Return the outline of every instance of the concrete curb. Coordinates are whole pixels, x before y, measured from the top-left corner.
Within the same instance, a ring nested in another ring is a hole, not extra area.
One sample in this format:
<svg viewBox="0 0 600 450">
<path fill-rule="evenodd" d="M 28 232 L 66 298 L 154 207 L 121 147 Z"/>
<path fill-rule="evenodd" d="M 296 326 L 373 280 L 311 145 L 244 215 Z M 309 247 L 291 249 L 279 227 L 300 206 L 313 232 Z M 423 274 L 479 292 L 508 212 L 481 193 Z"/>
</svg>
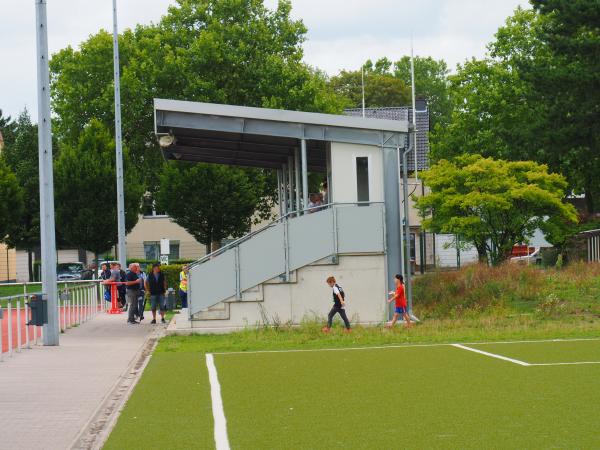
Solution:
<svg viewBox="0 0 600 450">
<path fill-rule="evenodd" d="M 165 334 L 165 328 L 161 327 L 149 336 L 132 359 L 125 371 L 119 377 L 84 427 L 80 431 L 69 447 L 72 450 L 100 450 L 104 445 L 116 423 L 119 416 L 126 402 L 129 398 L 135 386 L 143 373 L 158 342 Z"/>
</svg>

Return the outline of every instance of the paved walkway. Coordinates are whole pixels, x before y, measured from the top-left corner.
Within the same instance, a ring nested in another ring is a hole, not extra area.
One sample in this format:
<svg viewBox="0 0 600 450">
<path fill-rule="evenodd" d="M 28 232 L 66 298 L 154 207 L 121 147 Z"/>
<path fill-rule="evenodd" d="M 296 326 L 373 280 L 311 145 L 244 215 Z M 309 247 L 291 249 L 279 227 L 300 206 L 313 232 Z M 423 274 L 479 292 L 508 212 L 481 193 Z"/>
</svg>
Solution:
<svg viewBox="0 0 600 450">
<path fill-rule="evenodd" d="M 160 334 L 165 325 L 150 325 L 148 318 L 140 325 L 126 325 L 126 314 L 112 316 L 100 312 L 94 319 L 60 335 L 60 347 L 49 347 L 35 346 L 0 362 L 0 449 L 27 449 L 62 450 L 70 448 L 83 429 L 91 424 L 124 378 L 128 377 L 135 365 L 139 370 L 141 354 L 149 339 Z"/>
</svg>

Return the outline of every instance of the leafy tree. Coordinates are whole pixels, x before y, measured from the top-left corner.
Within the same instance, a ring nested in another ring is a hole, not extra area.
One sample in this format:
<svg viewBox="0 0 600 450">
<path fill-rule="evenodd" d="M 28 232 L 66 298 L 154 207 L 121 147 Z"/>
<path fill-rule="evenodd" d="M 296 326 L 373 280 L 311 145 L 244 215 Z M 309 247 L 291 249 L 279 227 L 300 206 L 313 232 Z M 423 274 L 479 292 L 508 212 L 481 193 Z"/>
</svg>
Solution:
<svg viewBox="0 0 600 450">
<path fill-rule="evenodd" d="M 23 211 L 23 191 L 19 184 L 15 175 L 5 162 L 3 157 L 0 157 L 0 241 L 3 241 L 15 222 L 19 223 L 21 219 L 21 215 Z"/>
<path fill-rule="evenodd" d="M 532 64 L 551 64 L 547 49 L 539 39 L 539 16 L 530 10 L 517 9 L 514 15 L 507 20 L 505 26 L 499 29 L 495 41 L 488 46 L 489 54 L 487 58 L 480 60 L 473 59 L 459 66 L 456 74 L 449 76 L 452 107 L 449 123 L 443 127 L 438 127 L 432 135 L 432 159 L 451 158 L 466 152 L 477 153 L 495 158 L 515 160 L 522 159 L 531 159 L 542 162 L 549 162 L 545 152 L 541 132 L 547 125 L 546 107 L 534 94 L 534 81 L 526 79 L 522 76 L 520 68 L 523 62 L 527 60 Z M 554 170 L 559 170 L 560 164 L 550 164 Z"/>
<path fill-rule="evenodd" d="M 478 153 L 496 158 L 517 160 L 530 159 L 547 165 L 567 178 L 570 192 L 585 193 L 588 213 L 592 213 L 597 207 L 596 197 L 600 195 L 600 127 L 598 112 L 600 79 L 597 54 L 600 44 L 595 18 L 598 14 L 597 2 L 584 0 L 572 2 L 553 0 L 549 2 L 533 2 L 539 11 L 518 9 L 497 32 L 495 40 L 488 46 L 488 57 L 482 60 L 472 60 L 459 67 L 456 75 L 450 76 L 452 104 L 451 122 L 447 126 L 436 130 L 432 137 L 432 159 L 450 158 L 465 152 Z"/>
<path fill-rule="evenodd" d="M 415 94 L 417 98 L 425 98 L 428 102 L 430 113 L 430 130 L 434 130 L 437 125 L 445 126 L 449 119 L 451 108 L 451 103 L 449 91 L 449 83 L 448 79 L 449 71 L 446 62 L 442 60 L 436 60 L 431 57 L 426 57 L 414 56 L 415 83 Z M 402 80 L 407 86 L 411 86 L 410 56 L 404 56 L 393 64 L 393 73 L 395 77 Z"/>
<path fill-rule="evenodd" d="M 159 207 L 164 210 L 180 225 L 207 247 L 207 253 L 211 252 L 211 245 L 229 237 L 240 237 L 249 231 L 255 212 L 267 203 L 265 197 L 272 185 L 266 175 L 262 175 L 258 172 L 212 164 L 192 164 L 177 162 L 167 166 L 161 177 L 157 199 Z"/>
<path fill-rule="evenodd" d="M 600 185 L 600 122 L 599 117 L 600 109 L 600 7 L 597 0 L 532 0 L 532 5 L 540 14 L 542 24 L 539 38 L 550 50 L 558 62 L 542 70 L 532 70 L 527 65 L 522 71 L 525 75 L 538 80 L 535 86 L 537 97 L 546 99 L 549 105 L 547 138 L 557 153 L 554 157 L 559 160 L 576 191 L 585 193 L 588 213 L 593 213 L 599 209 Z"/>
<path fill-rule="evenodd" d="M 92 119 L 82 132 L 76 147 L 64 145 L 55 164 L 55 198 L 57 231 L 65 241 L 74 246 L 92 251 L 96 256 L 117 243 L 117 222 L 115 164 L 115 142 L 110 132 L 100 121 Z M 130 231 L 137 222 L 144 188 L 139 175 L 127 162 L 124 169 L 125 213 L 126 232 Z M 128 161 L 128 150 L 124 149 L 124 160 Z"/>
<path fill-rule="evenodd" d="M 544 229 L 548 218 L 574 223 L 577 219 L 574 207 L 563 202 L 564 192 L 567 184 L 563 176 L 548 172 L 548 167 L 531 161 L 508 161 L 485 158 L 480 155 L 463 155 L 450 160 L 441 160 L 422 175 L 424 181 L 431 189 L 430 193 L 415 200 L 423 219 L 423 226 L 433 232 L 458 234 L 462 240 L 472 243 L 477 249 L 481 258 L 488 258 L 496 266 L 508 257 L 514 244 L 525 241 L 539 228 Z"/>
<path fill-rule="evenodd" d="M 28 254 L 28 261 L 29 279 L 33 281 L 33 253 L 40 244 L 40 222 L 39 181 L 38 146 L 37 126 L 32 123 L 27 111 L 25 110 L 20 115 L 16 122 L 12 141 L 7 141 L 3 154 L 5 162 L 15 175 L 22 191 L 24 208 L 19 221 L 12 221 L 5 242 L 11 247 L 25 250 Z"/>
<path fill-rule="evenodd" d="M 11 116 L 4 116 L 2 111 L 0 108 L 0 134 L 2 137 L 3 144 L 6 145 L 14 140 L 14 134 L 16 123 L 12 120 Z M 2 149 L 2 143 L 0 143 L 0 152 Z"/>
<path fill-rule="evenodd" d="M 410 103 L 410 88 L 400 79 L 395 77 L 390 73 L 386 71 L 386 65 L 379 61 L 374 65 L 369 60 L 364 67 L 365 105 L 368 107 L 383 107 L 402 106 Z M 332 77 L 330 82 L 333 89 L 336 93 L 346 98 L 348 103 L 346 106 L 356 108 L 361 107 L 362 103 L 362 69 L 354 71 L 341 71 L 339 75 Z"/>
<path fill-rule="evenodd" d="M 179 0 L 157 24 L 138 26 L 121 34 L 119 42 L 121 52 L 123 136 L 137 170 L 145 176 L 150 191 L 155 191 L 163 164 L 153 131 L 153 97 L 325 112 L 340 112 L 344 104 L 331 91 L 323 74 L 306 66 L 302 61 L 302 44 L 306 31 L 302 22 L 290 19 L 290 1 L 280 1 L 275 11 L 266 8 L 262 0 Z M 67 48 L 55 54 L 51 61 L 53 106 L 57 116 L 55 128 L 60 137 L 71 145 L 76 143 L 81 129 L 94 116 L 111 129 L 114 125 L 113 98 L 112 37 L 107 31 L 101 31 L 80 45 L 79 49 Z"/>
</svg>

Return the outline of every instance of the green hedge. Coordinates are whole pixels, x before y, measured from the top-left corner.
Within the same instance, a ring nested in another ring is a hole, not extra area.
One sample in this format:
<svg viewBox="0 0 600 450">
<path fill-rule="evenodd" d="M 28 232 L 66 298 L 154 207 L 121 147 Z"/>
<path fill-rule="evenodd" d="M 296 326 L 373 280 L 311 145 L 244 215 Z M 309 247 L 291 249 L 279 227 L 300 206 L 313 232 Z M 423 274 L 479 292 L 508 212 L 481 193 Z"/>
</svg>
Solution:
<svg viewBox="0 0 600 450">
<path fill-rule="evenodd" d="M 161 270 L 165 276 L 167 280 L 168 287 L 172 288 L 176 291 L 178 296 L 179 286 L 179 275 L 182 269 L 183 265 L 179 264 L 171 264 L 167 265 L 161 266 Z M 150 267 L 147 273 L 151 273 Z"/>
</svg>

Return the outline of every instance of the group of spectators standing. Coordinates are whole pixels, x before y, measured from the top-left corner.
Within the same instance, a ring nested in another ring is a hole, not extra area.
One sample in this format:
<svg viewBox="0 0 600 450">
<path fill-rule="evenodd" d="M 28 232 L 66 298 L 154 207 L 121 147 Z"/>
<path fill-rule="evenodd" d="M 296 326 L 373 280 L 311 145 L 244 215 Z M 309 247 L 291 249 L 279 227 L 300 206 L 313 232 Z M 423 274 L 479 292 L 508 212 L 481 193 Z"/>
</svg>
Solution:
<svg viewBox="0 0 600 450">
<path fill-rule="evenodd" d="M 139 263 L 130 263 L 128 271 L 124 271 L 119 263 L 111 263 L 110 267 L 106 264 L 102 264 L 100 278 L 106 282 L 104 297 L 106 301 L 111 301 L 111 293 L 110 284 L 117 283 L 118 299 L 122 310 L 128 312 L 127 323 L 132 324 L 138 324 L 143 320 L 147 300 L 149 296 L 152 315 L 152 324 L 156 324 L 158 310 L 162 324 L 165 323 L 165 313 L 167 309 L 166 296 L 168 285 L 167 280 L 161 269 L 161 265 L 157 262 L 152 265 L 151 271 L 147 274 L 142 271 Z M 187 308 L 187 267 L 184 267 L 180 274 L 179 294 L 181 299 L 183 308 Z"/>
</svg>

